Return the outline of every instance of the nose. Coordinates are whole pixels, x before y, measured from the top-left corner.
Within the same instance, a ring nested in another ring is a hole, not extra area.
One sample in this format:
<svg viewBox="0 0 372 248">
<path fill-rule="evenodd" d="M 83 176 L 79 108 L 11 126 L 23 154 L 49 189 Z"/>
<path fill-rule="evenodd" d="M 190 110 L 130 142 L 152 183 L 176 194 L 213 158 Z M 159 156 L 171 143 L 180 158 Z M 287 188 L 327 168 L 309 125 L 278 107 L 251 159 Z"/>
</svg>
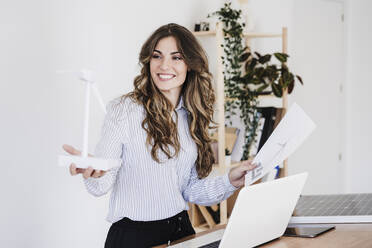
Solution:
<svg viewBox="0 0 372 248">
<path fill-rule="evenodd" d="M 170 68 L 170 59 L 166 57 L 165 57 L 161 60 L 160 69 L 162 70 L 166 70 Z"/>
</svg>

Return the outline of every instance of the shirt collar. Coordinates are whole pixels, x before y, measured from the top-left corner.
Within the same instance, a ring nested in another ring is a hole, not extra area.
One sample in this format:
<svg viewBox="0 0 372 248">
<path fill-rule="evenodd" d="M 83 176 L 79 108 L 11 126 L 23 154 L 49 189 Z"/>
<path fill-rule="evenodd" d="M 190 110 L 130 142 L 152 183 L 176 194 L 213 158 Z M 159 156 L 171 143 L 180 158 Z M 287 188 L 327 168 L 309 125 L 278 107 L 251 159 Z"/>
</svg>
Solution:
<svg viewBox="0 0 372 248">
<path fill-rule="evenodd" d="M 176 108 L 175 107 L 175 111 L 179 111 L 179 110 L 183 109 L 187 111 L 187 109 L 184 104 L 183 98 L 184 97 L 180 96 L 180 100 Z"/>
</svg>

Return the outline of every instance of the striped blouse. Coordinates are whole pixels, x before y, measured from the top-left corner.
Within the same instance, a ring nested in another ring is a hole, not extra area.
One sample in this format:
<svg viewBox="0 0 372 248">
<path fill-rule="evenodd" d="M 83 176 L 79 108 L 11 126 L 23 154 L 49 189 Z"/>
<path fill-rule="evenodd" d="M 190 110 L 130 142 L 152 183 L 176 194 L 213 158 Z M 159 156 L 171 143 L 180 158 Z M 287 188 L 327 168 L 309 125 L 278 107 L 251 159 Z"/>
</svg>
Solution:
<svg viewBox="0 0 372 248">
<path fill-rule="evenodd" d="M 227 175 L 198 179 L 195 164 L 197 157 L 197 147 L 189 133 L 188 122 L 188 110 L 184 107 L 182 99 L 175 110 L 177 115 L 173 114 L 173 118 L 178 118 L 178 125 L 179 139 L 181 148 L 178 156 L 168 159 L 164 153 L 160 152 L 158 156 L 162 163 L 158 163 L 152 159 L 149 149 L 146 144 L 147 133 L 141 125 L 145 115 L 145 109 L 128 97 L 122 100 L 118 98 L 110 102 L 107 107 L 107 112 L 102 129 L 102 136 L 96 147 L 95 156 L 105 158 L 122 159 L 122 166 L 107 171 L 101 178 L 89 178 L 84 180 L 87 191 L 97 197 L 105 194 L 112 188 L 107 221 L 113 223 L 125 217 L 139 221 L 148 221 L 164 219 L 175 215 L 184 210 L 188 210 L 188 202 L 204 205 L 212 205 L 228 198 L 237 188 L 231 185 Z"/>
</svg>

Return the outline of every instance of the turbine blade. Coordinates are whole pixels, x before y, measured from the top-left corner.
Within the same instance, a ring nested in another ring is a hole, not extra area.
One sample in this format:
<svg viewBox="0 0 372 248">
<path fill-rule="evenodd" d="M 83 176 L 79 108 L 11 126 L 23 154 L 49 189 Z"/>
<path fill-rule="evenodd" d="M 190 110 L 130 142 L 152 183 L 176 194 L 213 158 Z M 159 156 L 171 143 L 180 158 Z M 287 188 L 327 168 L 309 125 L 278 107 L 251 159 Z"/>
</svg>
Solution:
<svg viewBox="0 0 372 248">
<path fill-rule="evenodd" d="M 99 103 L 103 110 L 106 115 L 106 112 L 107 114 L 106 109 L 104 102 L 98 89 L 95 84 L 96 83 L 92 83 L 91 85 L 93 89 L 93 91 L 95 95 L 99 102 Z"/>
</svg>

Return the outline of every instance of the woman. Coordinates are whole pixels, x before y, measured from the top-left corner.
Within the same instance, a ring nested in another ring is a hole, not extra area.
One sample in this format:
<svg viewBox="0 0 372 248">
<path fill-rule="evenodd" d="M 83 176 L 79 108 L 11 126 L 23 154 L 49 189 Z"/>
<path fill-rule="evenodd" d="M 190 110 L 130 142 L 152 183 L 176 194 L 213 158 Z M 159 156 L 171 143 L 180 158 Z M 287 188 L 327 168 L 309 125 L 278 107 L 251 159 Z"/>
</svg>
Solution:
<svg viewBox="0 0 372 248">
<path fill-rule="evenodd" d="M 104 195 L 112 188 L 109 211 L 107 220 L 112 223 L 104 247 L 149 247 L 169 242 L 194 233 L 187 214 L 188 202 L 204 205 L 211 205 L 227 199 L 235 190 L 243 185 L 245 173 L 255 167 L 246 161 L 225 175 L 206 179 L 211 170 L 214 159 L 211 147 L 211 141 L 208 131 L 212 122 L 214 95 L 206 54 L 191 32 L 178 24 L 168 24 L 157 29 L 142 46 L 139 59 L 142 67 L 141 72 L 134 80 L 134 91 L 109 103 L 107 115 L 104 122 L 101 139 L 97 146 L 95 156 L 107 158 L 122 159 L 122 166 L 105 172 L 91 169 L 80 169 L 71 164 L 70 169 L 72 176 L 82 172 L 88 192 L 96 196 Z M 65 144 L 64 149 L 71 154 L 80 154 L 77 150 Z"/>
</svg>

